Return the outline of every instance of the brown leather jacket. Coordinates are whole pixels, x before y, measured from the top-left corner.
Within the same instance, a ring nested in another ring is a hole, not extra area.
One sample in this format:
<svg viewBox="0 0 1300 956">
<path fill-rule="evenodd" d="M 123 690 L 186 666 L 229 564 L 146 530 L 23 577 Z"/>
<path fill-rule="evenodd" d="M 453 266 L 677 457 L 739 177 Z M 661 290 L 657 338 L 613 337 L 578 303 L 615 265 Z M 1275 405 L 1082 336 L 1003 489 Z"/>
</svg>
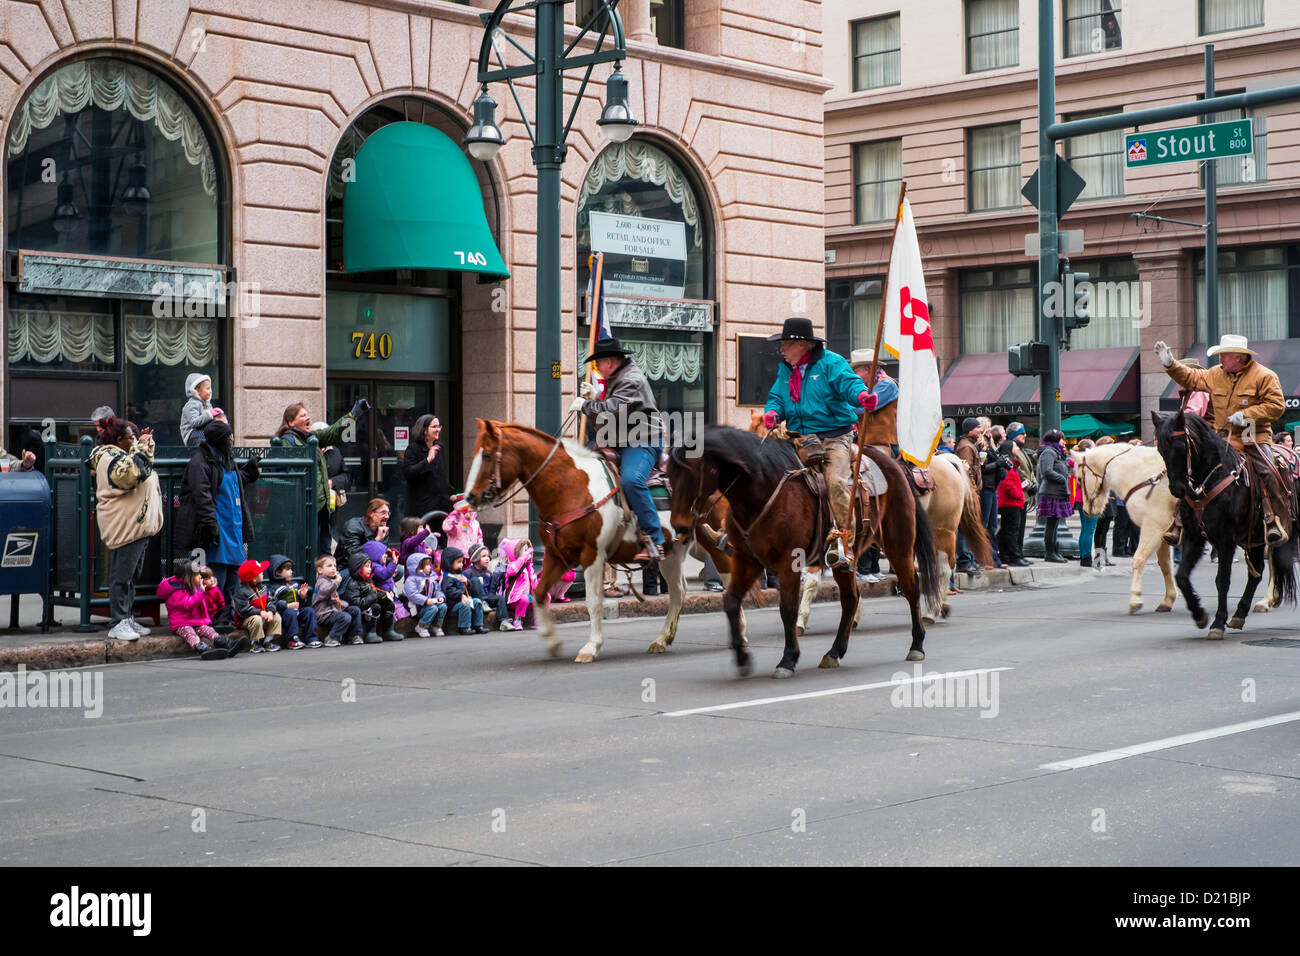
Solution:
<svg viewBox="0 0 1300 956">
<path fill-rule="evenodd" d="M 1254 422 L 1255 442 L 1268 443 L 1271 439 L 1271 425 L 1285 413 L 1285 402 L 1278 376 L 1253 358 L 1240 373 L 1228 374 L 1220 364 L 1208 369 L 1193 368 L 1176 361 L 1165 372 L 1183 388 L 1209 393 L 1214 425 L 1218 425 L 1221 434 L 1227 434 L 1230 440 L 1241 444 L 1244 428 L 1228 424 L 1229 417 L 1239 410 L 1249 422 Z"/>
<path fill-rule="evenodd" d="M 968 464 L 969 476 L 974 487 L 977 492 L 982 490 L 982 463 L 980 457 L 980 449 L 973 440 L 964 435 L 957 443 L 954 453 Z"/>
</svg>

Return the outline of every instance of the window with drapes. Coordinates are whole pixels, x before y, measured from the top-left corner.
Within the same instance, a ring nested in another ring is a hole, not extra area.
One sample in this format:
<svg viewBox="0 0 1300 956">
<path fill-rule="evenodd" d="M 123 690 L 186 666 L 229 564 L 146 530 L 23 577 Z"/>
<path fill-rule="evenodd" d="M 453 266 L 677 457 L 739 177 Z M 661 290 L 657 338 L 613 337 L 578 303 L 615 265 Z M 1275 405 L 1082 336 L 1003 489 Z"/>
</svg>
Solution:
<svg viewBox="0 0 1300 956">
<path fill-rule="evenodd" d="M 1220 251 L 1218 263 L 1218 322 L 1220 334 L 1237 334 L 1256 340 L 1275 340 L 1288 338 L 1300 334 L 1300 266 L 1300 246 L 1291 245 Z M 1196 336 L 1198 343 L 1206 340 L 1204 255 L 1198 257 L 1196 265 Z"/>
<path fill-rule="evenodd" d="M 902 179 L 901 138 L 873 143 L 855 144 L 854 149 L 854 221 L 860 223 L 891 221 L 896 217 L 900 184 Z"/>
<path fill-rule="evenodd" d="M 835 279 L 826 284 L 826 307 L 827 311 L 826 332 L 827 348 L 847 357 L 854 348 L 874 348 L 882 301 L 883 276 L 846 279 Z"/>
<path fill-rule="evenodd" d="M 901 84 L 901 61 L 900 14 L 885 16 L 859 21 L 852 24 L 853 63 L 853 90 L 865 90 Z"/>
<path fill-rule="evenodd" d="M 1064 0 L 1063 33 L 1063 49 L 1065 58 L 1118 50 L 1122 48 L 1120 0 Z"/>
<path fill-rule="evenodd" d="M 1208 34 L 1264 26 L 1265 0 L 1199 0 L 1200 34 Z"/>
<path fill-rule="evenodd" d="M 966 0 L 967 73 L 1019 65 L 1019 21 L 1018 0 Z"/>
<path fill-rule="evenodd" d="M 968 202 L 970 211 L 979 211 L 1019 207 L 1021 198 L 1021 141 L 1019 123 L 969 129 L 967 141 L 968 179 Z"/>
<path fill-rule="evenodd" d="M 1065 142 L 1065 157 L 1071 166 L 1087 183 L 1079 197 L 1080 200 L 1120 197 L 1124 195 L 1125 149 L 1125 132 L 1121 129 L 1068 138 Z M 1122 105 L 1111 109 L 1068 115 L 1066 121 L 1080 120 L 1122 111 Z"/>
<path fill-rule="evenodd" d="M 1151 305 L 1143 295 L 1136 264 L 1131 256 L 1099 260 L 1070 259 L 1072 271 L 1088 274 L 1092 284 L 1091 319 L 1087 327 L 1071 332 L 1071 348 L 1076 349 L 1140 346 L 1140 329 Z"/>
<path fill-rule="evenodd" d="M 1248 109 L 1235 109 L 1210 114 L 1202 118 L 1201 122 L 1206 124 L 1239 120 L 1249 118 L 1253 119 L 1253 151 L 1248 155 L 1215 160 L 1217 185 L 1221 187 L 1226 186 L 1267 182 L 1267 118 L 1263 115 L 1253 115 Z M 1216 95 L 1226 95 L 1243 90 L 1219 91 Z"/>
<path fill-rule="evenodd" d="M 960 349 L 962 354 L 998 352 L 1035 338 L 1037 310 L 1036 268 L 1031 267 L 1011 267 L 991 269 L 965 270 L 959 275 Z"/>
</svg>

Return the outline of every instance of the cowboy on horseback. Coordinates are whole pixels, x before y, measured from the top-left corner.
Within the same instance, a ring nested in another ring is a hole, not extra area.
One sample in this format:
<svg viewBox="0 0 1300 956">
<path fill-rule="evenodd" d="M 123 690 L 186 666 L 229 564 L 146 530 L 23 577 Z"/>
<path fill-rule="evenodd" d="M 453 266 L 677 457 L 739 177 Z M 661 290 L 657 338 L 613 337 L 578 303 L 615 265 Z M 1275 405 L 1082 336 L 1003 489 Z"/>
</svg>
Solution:
<svg viewBox="0 0 1300 956">
<path fill-rule="evenodd" d="M 1219 345 L 1208 348 L 1207 357 L 1220 354 L 1220 365 L 1207 369 L 1194 368 L 1176 360 L 1171 349 L 1162 341 L 1155 342 L 1155 350 L 1167 374 L 1185 390 L 1207 392 L 1210 397 L 1212 416 L 1209 421 L 1220 424 L 1219 431 L 1238 452 L 1243 452 L 1253 477 L 1262 491 L 1266 544 L 1276 545 L 1286 541 L 1288 534 L 1281 516 L 1290 515 L 1290 491 L 1284 486 L 1271 461 L 1271 424 L 1285 412 L 1284 397 L 1277 374 L 1253 359 L 1256 353 L 1248 348 L 1248 340 L 1244 336 L 1224 334 Z M 1176 524 L 1166 535 L 1178 533 Z"/>
<path fill-rule="evenodd" d="M 834 526 L 830 538 L 839 537 L 843 550 L 829 549 L 826 558 L 827 566 L 834 567 L 841 562 L 852 566 L 853 529 L 851 515 L 853 484 L 851 473 L 853 464 L 852 443 L 857 417 L 855 407 L 874 412 L 882 398 L 867 389 L 843 357 L 825 349 L 824 339 L 816 336 L 810 319 L 793 317 L 785 320 L 782 332 L 768 337 L 768 341 L 779 341 L 783 361 L 765 406 L 764 423 L 770 430 L 784 419 L 788 429 L 801 435 L 815 435 L 821 442 L 826 455 L 825 475 L 829 494 L 829 505 Z"/>
<path fill-rule="evenodd" d="M 867 411 L 862 437 L 863 444 L 873 446 L 897 459 L 899 458 L 897 430 L 897 417 L 899 388 L 897 382 L 886 373 L 882 364 L 877 366 L 874 382 L 866 382 L 875 356 L 874 348 L 862 348 L 851 351 L 850 363 L 852 370 L 870 390 L 877 400 L 874 409 Z M 857 410 L 850 406 L 855 414 Z"/>
<path fill-rule="evenodd" d="M 597 443 L 620 449 L 620 477 L 627 500 L 648 540 L 646 548 L 635 560 L 661 560 L 664 540 L 657 512 L 646 482 L 657 463 L 663 440 L 661 423 L 653 394 L 645 375 L 615 337 L 597 340 L 595 349 L 581 364 L 592 362 L 605 382 L 604 398 L 597 398 L 597 389 L 587 381 L 580 384 L 580 396 L 570 405 L 570 411 L 580 411 L 589 417 L 588 434 L 597 436 Z M 599 440 L 607 437 L 608 443 Z"/>
</svg>

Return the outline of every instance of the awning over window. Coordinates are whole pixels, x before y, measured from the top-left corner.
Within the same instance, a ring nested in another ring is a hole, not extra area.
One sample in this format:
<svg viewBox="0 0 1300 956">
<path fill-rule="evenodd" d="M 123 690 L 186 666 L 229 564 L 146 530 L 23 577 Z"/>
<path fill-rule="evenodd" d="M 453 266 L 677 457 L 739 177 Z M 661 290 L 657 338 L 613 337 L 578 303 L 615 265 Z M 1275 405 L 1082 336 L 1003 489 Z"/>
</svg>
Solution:
<svg viewBox="0 0 1300 956">
<path fill-rule="evenodd" d="M 399 269 L 423 269 L 474 272 L 505 278 L 510 277 L 489 229 L 483 209 L 481 189 L 467 158 L 449 137 L 423 123 L 401 122 L 382 127 L 367 139 L 355 157 L 354 178 L 345 177 L 344 212 L 344 265 L 346 273 Z"/>
<path fill-rule="evenodd" d="M 1037 377 L 1016 377 L 1009 374 L 1007 352 L 964 355 L 951 366 L 941 385 L 944 414 L 955 417 L 978 416 L 1039 415 L 1040 381 Z M 1138 348 L 1118 348 L 1075 350 L 1061 353 L 1061 394 L 1065 413 L 1135 413 L 1138 409 Z"/>
<path fill-rule="evenodd" d="M 1278 375 L 1289 413 L 1300 408 L 1300 338 L 1270 341 L 1250 341 L 1249 347 L 1257 353 L 1255 359 Z M 1178 410 L 1179 402 L 1176 383 L 1170 380 L 1160 399 L 1160 409 L 1165 410 Z M 1207 365 L 1205 344 L 1193 347 L 1186 355 L 1196 359 L 1203 366 Z M 1216 357 L 1209 364 L 1218 364 Z"/>
</svg>

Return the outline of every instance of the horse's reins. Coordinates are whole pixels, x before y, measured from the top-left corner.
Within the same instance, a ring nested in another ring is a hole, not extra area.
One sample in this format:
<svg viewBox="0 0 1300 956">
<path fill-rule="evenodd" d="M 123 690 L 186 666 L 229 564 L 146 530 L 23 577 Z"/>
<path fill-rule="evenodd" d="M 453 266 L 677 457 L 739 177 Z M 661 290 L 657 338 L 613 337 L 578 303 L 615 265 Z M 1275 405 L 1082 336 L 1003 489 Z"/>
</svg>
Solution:
<svg viewBox="0 0 1300 956">
<path fill-rule="evenodd" d="M 1115 460 L 1132 450 L 1134 446 L 1127 446 L 1123 450 L 1111 457 L 1099 474 L 1085 458 L 1083 462 L 1083 473 L 1080 477 L 1084 499 L 1090 498 L 1086 485 L 1086 474 L 1090 473 L 1099 481 L 1098 495 L 1105 491 L 1105 478 L 1107 470 Z M 1163 468 L 1161 471 L 1146 478 L 1134 485 L 1119 499 L 1121 504 L 1126 503 L 1137 491 L 1146 487 L 1148 499 L 1152 491 L 1167 474 Z"/>
</svg>

